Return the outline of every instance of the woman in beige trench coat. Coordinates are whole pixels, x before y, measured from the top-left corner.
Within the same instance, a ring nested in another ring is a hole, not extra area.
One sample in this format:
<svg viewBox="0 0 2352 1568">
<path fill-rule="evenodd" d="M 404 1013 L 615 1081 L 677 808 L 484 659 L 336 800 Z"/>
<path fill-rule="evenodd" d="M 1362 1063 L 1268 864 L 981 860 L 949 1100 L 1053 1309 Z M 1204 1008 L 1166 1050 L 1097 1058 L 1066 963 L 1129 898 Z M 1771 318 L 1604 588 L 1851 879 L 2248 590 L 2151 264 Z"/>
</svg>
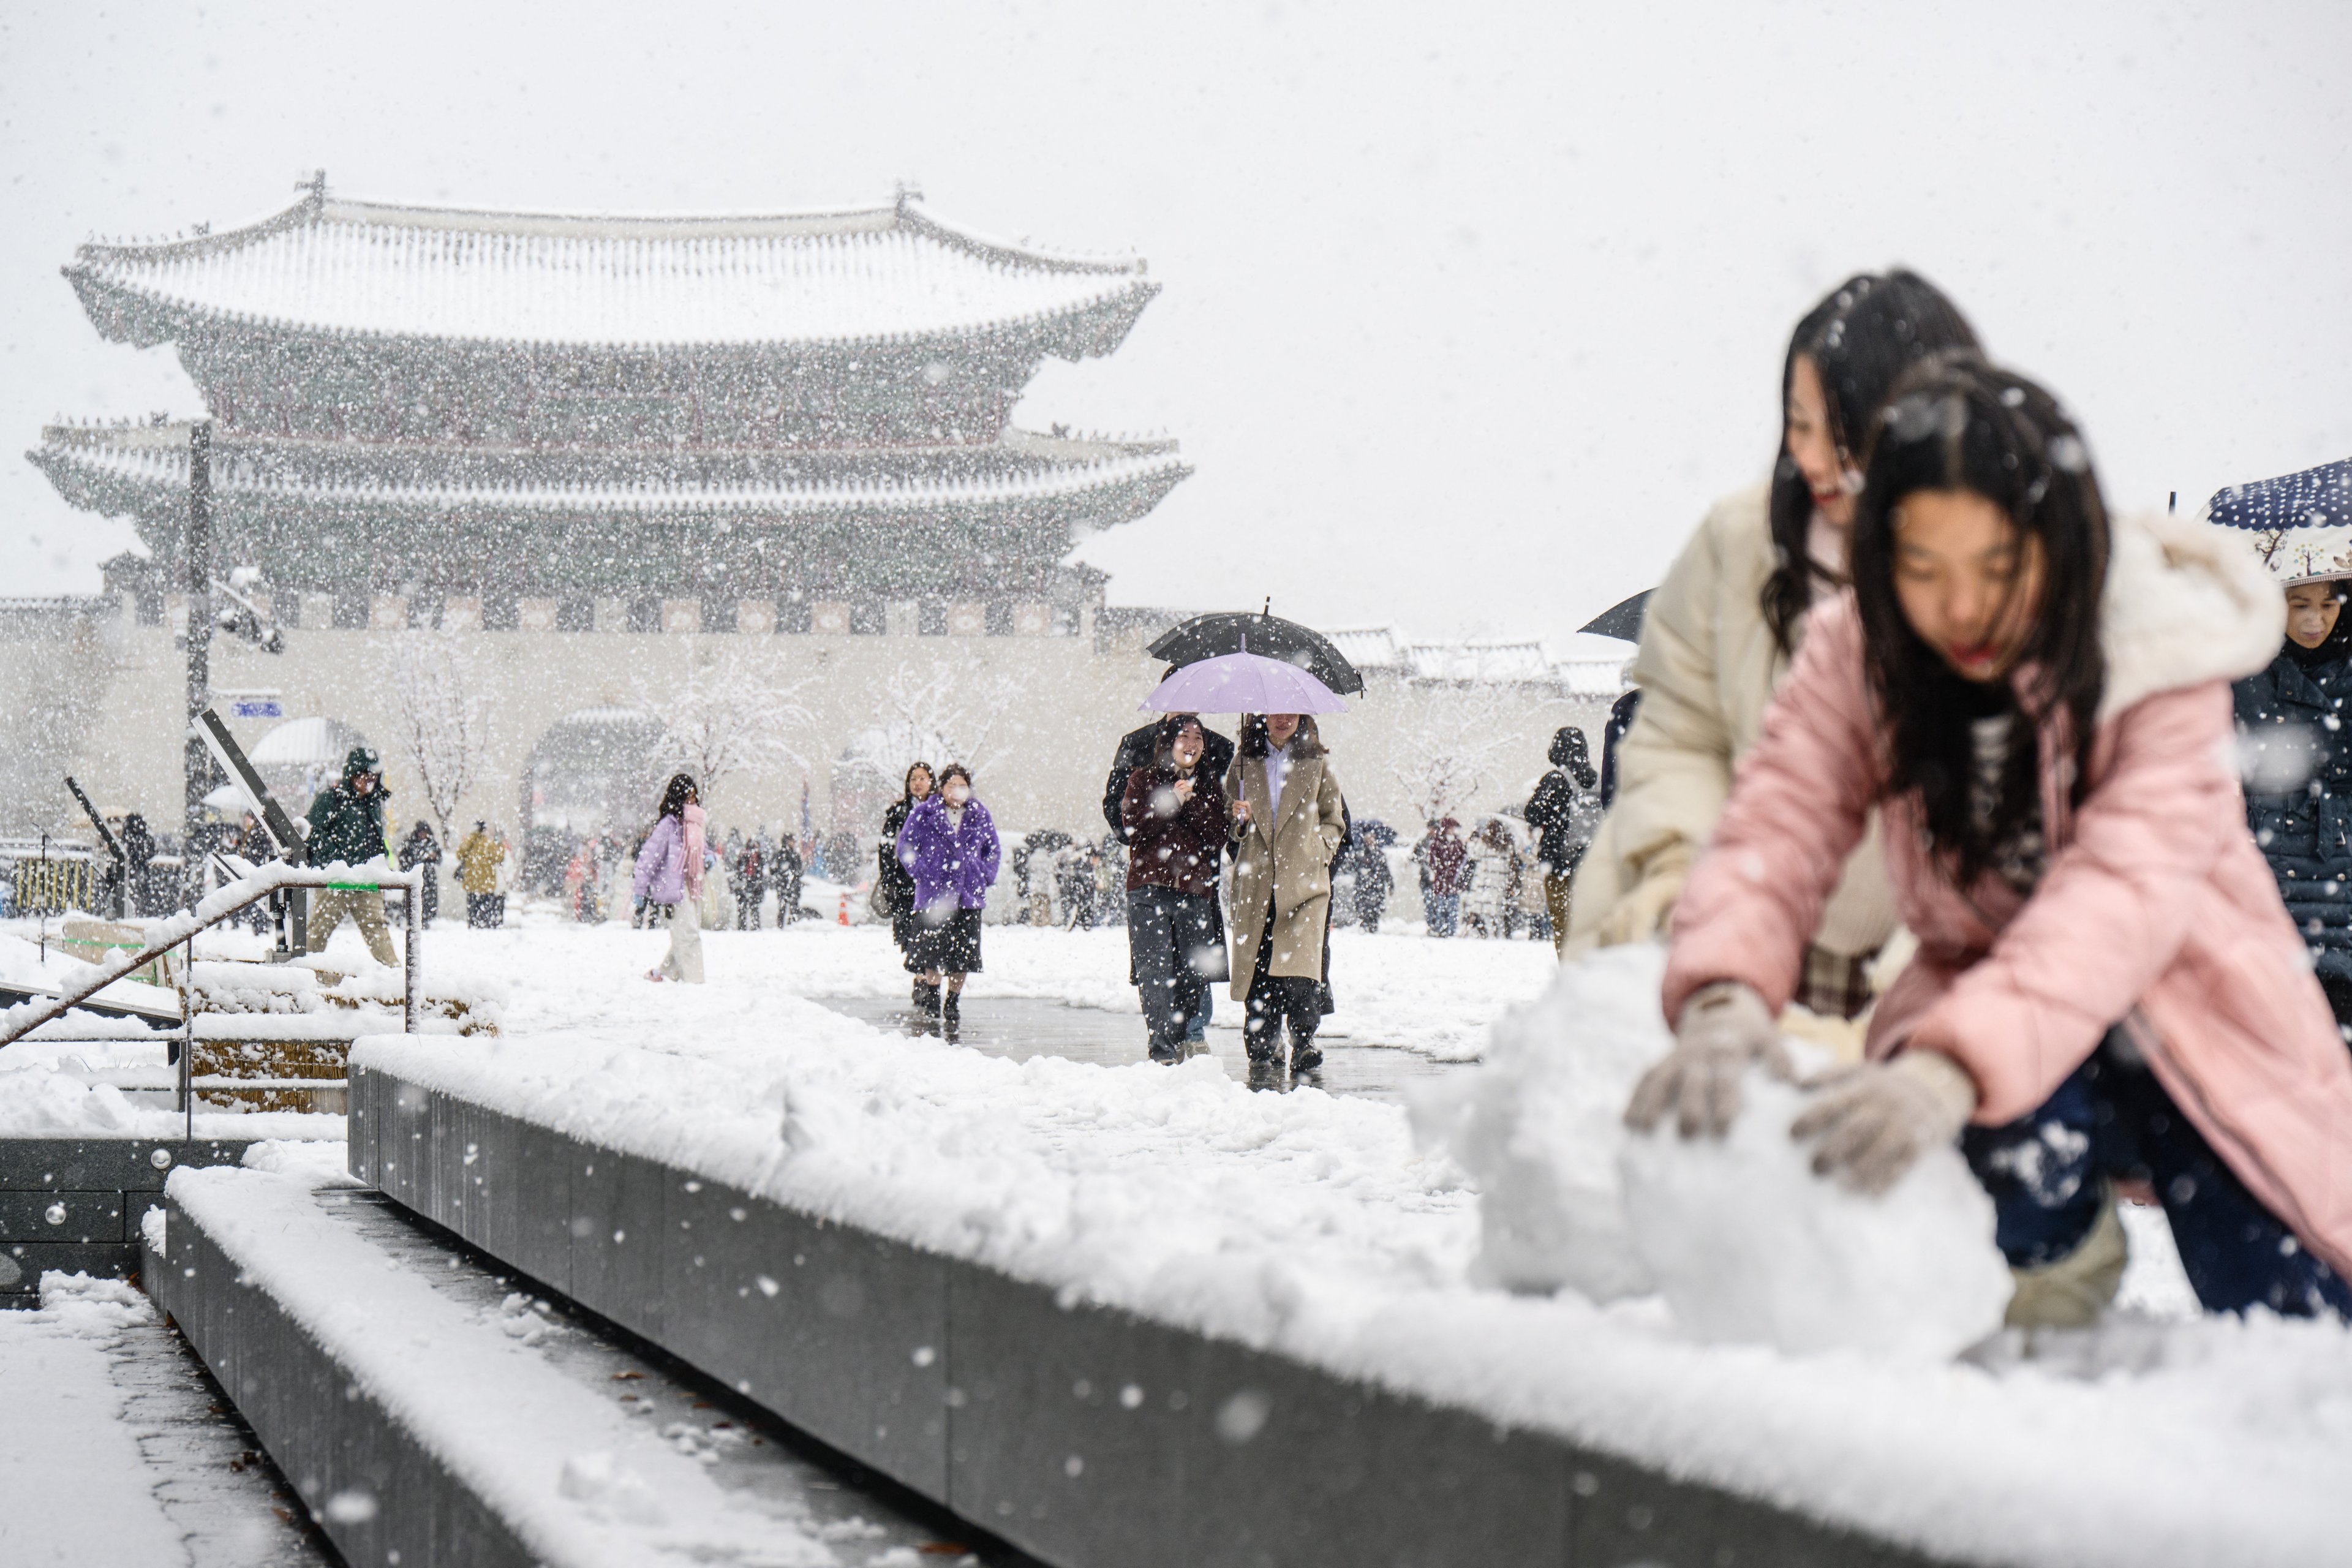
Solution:
<svg viewBox="0 0 2352 1568">
<path fill-rule="evenodd" d="M 1308 1071 L 1321 1062 L 1313 1040 L 1319 1020 L 1332 862 L 1342 840 L 1344 815 L 1340 790 L 1311 717 L 1293 714 L 1244 715 L 1239 746 L 1225 783 L 1236 856 L 1228 902 L 1234 945 L 1232 997 L 1245 1004 L 1244 1045 L 1252 1063 L 1271 1062 L 1284 1024 L 1290 1030 L 1292 1070 Z"/>
</svg>

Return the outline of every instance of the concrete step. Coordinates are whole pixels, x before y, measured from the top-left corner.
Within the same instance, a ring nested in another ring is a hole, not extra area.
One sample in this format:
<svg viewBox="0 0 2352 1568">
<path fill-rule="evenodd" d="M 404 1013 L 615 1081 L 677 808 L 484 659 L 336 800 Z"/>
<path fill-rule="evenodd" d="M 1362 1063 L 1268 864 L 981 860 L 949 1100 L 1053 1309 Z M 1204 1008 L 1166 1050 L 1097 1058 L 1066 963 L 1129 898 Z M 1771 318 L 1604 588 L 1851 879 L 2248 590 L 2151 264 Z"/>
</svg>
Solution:
<svg viewBox="0 0 2352 1568">
<path fill-rule="evenodd" d="M 149 1271 L 155 1296 L 218 1379 L 343 1558 L 352 1564 L 648 1563 L 902 1564 L 979 1561 L 941 1521 L 910 1517 L 814 1460 L 800 1444 L 716 1386 L 636 1352 L 539 1285 L 492 1268 L 370 1192 L 331 1177 L 225 1169 L 195 1172 L 169 1188 L 164 1258 Z"/>
</svg>

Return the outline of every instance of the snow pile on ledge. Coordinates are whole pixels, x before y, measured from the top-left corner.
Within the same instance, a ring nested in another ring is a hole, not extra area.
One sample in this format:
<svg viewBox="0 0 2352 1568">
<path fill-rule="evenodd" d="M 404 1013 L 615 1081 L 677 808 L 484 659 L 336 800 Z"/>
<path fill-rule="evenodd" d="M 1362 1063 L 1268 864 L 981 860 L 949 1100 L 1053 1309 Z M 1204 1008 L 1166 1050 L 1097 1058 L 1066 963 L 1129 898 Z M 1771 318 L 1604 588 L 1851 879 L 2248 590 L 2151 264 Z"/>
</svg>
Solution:
<svg viewBox="0 0 2352 1568">
<path fill-rule="evenodd" d="M 1629 1134 L 1621 1117 L 1635 1080 L 1672 1046 L 1657 1005 L 1664 952 L 1646 943 L 1604 950 L 1565 968 L 1545 996 L 1498 1022 L 1485 1064 L 1416 1096 L 1413 1120 L 1424 1144 L 1445 1147 L 1479 1184 L 1481 1244 L 1472 1279 L 1526 1292 L 1574 1289 L 1598 1303 L 1657 1291 L 1682 1331 L 1699 1341 L 1761 1343 L 1797 1352 L 1853 1349 L 1946 1360 L 1999 1329 L 2011 1284 L 1992 1241 L 1992 1207 L 1954 1150 L 1935 1151 L 1884 1199 L 1865 1199 L 1816 1177 L 1786 1131 L 1804 1099 L 1796 1089 L 1751 1074 L 1740 1119 L 1727 1140 L 1682 1140 L 1668 1127 L 1651 1138 Z"/>
<path fill-rule="evenodd" d="M 1477 1413 L 1949 1558 L 2099 1568 L 2336 1561 L 2352 1530 L 2341 1456 L 2352 1447 L 2352 1333 L 2336 1322 L 2115 1320 L 2095 1333 L 2044 1336 L 2029 1360 L 2006 1337 L 1958 1365 L 1847 1350 L 1793 1357 L 1759 1345 L 1693 1343 L 1658 1296 L 1510 1295 L 1472 1279 L 1506 1275 L 1454 1162 L 1417 1150 L 1401 1109 L 1320 1093 L 1253 1094 L 1210 1064 L 1106 1068 L 1046 1057 L 1019 1063 L 878 1032 L 764 984 L 730 984 L 716 955 L 709 987 L 652 986 L 635 978 L 660 939 L 638 932 L 633 964 L 584 963 L 567 942 L 562 964 L 517 963 L 512 1035 L 497 1042 L 372 1037 L 352 1060 L 571 1134 L 1063 1291 Z M 1524 1114 L 1516 1131 L 1495 1114 L 1517 1090 L 1487 1094 L 1486 1127 L 1540 1165 L 1546 1120 L 1607 1130 L 1607 1148 L 1580 1149 L 1552 1193 L 1622 1195 L 1616 1118 L 1631 1079 L 1665 1045 L 1654 1014 L 1655 956 L 1634 952 L 1612 979 L 1572 968 L 1499 1031 L 1492 1072 L 1508 1074 L 1509 1039 L 1524 1042 Z M 1536 1074 L 1538 1035 L 1582 1018 L 1589 1029 L 1554 1083 Z M 761 932 L 740 939 L 788 955 L 825 942 Z"/>
<path fill-rule="evenodd" d="M 1644 944 L 1606 950 L 1565 969 L 1535 1003 L 1509 1011 L 1496 1026 L 1480 1068 L 1438 1083 L 1412 1097 L 1412 1120 L 1423 1143 L 1446 1149 L 1479 1186 L 1481 1246 L 1471 1277 L 1478 1283 L 1543 1293 L 1568 1286 L 1601 1303 L 1652 1289 L 1651 1277 L 1628 1229 L 1617 1159 L 1623 1134 L 1620 1120 L 1631 1085 L 1672 1046 L 1655 1001 L 1663 961 L 1659 949 Z"/>
</svg>

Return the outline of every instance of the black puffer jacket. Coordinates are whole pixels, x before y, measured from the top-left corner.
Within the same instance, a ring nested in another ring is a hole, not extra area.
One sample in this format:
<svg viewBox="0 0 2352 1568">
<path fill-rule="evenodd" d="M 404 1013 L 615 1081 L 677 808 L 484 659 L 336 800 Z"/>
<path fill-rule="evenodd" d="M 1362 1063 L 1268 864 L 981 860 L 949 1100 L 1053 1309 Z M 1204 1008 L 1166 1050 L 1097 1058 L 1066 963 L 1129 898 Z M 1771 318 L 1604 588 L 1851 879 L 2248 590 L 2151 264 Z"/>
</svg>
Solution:
<svg viewBox="0 0 2352 1568">
<path fill-rule="evenodd" d="M 2292 645 L 2263 670 L 2233 685 L 2236 720 L 2246 740 L 2246 797 L 2249 826 L 2273 869 L 2290 913 L 2305 935 L 2323 981 L 2352 984 L 2352 650 L 2331 637 L 2315 657 Z"/>
</svg>

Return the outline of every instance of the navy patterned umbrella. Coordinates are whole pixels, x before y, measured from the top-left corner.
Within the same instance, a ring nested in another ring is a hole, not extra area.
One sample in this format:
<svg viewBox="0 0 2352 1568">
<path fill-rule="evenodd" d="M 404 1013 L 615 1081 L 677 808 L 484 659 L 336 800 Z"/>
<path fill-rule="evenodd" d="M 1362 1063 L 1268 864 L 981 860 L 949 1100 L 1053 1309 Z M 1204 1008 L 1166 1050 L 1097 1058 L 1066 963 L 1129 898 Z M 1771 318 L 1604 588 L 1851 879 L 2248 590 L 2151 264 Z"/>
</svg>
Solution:
<svg viewBox="0 0 2352 1568">
<path fill-rule="evenodd" d="M 2286 583 L 2352 575 L 2352 459 L 2345 459 L 2281 477 L 2225 488 L 2208 502 L 2205 520 L 2215 526 L 2242 531 L 2273 575 Z"/>
</svg>

